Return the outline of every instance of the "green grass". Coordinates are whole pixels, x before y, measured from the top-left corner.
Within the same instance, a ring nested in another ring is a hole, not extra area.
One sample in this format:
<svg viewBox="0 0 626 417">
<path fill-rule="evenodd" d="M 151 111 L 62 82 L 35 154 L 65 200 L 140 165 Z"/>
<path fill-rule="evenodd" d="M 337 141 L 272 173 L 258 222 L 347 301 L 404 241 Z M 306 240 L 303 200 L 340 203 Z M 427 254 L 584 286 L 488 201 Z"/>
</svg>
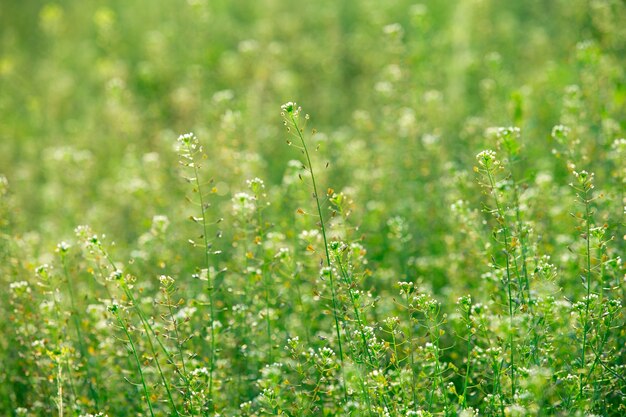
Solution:
<svg viewBox="0 0 626 417">
<path fill-rule="evenodd" d="M 345 1 L 295 2 L 198 0 L 144 3 L 132 0 L 95 5 L 88 2 L 8 2 L 0 12 L 0 287 L 0 414 L 10 416 L 479 416 L 620 416 L 626 414 L 625 249 L 626 115 L 624 3 L 615 0 L 502 2 L 468 0 L 411 2 Z"/>
</svg>

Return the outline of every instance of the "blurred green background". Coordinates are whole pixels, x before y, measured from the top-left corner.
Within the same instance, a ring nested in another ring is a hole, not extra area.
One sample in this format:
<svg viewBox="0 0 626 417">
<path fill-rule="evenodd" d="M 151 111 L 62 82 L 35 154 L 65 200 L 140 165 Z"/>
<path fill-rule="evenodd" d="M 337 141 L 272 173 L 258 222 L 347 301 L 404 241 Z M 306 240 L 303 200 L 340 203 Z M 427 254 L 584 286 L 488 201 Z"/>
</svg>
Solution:
<svg viewBox="0 0 626 417">
<path fill-rule="evenodd" d="M 551 149 L 550 129 L 570 114 L 590 129 L 584 151 L 590 166 L 624 127 L 624 99 L 625 7 L 623 1 L 575 0 L 507 2 L 479 0 L 421 2 L 360 0 L 302 2 L 193 0 L 185 1 L 47 1 L 4 1 L 0 9 L 0 172 L 7 176 L 14 198 L 14 220 L 21 232 L 37 231 L 30 237 L 48 246 L 70 233 L 77 224 L 88 223 L 129 244 L 148 227 L 153 214 L 178 212 L 184 191 L 172 147 L 178 134 L 194 130 L 208 150 L 212 175 L 220 182 L 220 193 L 226 200 L 249 177 L 259 176 L 271 184 L 279 183 L 294 149 L 287 148 L 278 108 L 284 101 L 297 100 L 312 117 L 312 125 L 324 133 L 328 143 L 321 157 L 332 162 L 327 174 L 336 190 L 350 186 L 362 216 L 378 207 L 386 214 L 363 220 L 365 229 L 376 232 L 388 216 L 399 213 L 410 219 L 413 231 L 420 235 L 445 232 L 445 221 L 435 221 L 445 198 L 423 199 L 424 195 L 436 195 L 455 172 L 470 170 L 475 154 L 487 145 L 483 132 L 487 126 L 519 125 L 525 139 L 525 174 L 551 168 L 555 160 L 543 158 Z M 595 166 L 601 179 L 610 175 L 610 165 Z M 573 83 L 580 89 L 569 100 L 565 88 Z M 423 244 L 436 251 L 437 241 Z"/>
<path fill-rule="evenodd" d="M 505 252 L 497 237 L 503 223 L 487 212 L 492 201 L 477 182 L 475 154 L 495 148 L 506 170 L 497 177 L 508 222 L 515 218 L 515 237 L 527 246 L 532 275 L 550 260 L 553 274 L 532 289 L 554 303 L 541 307 L 559 319 L 545 325 L 546 339 L 559 332 L 557 348 L 542 356 L 547 374 L 558 371 L 543 399 L 522 399 L 566 413 L 578 406 L 560 395 L 580 373 L 573 356 L 576 333 L 568 302 L 582 299 L 583 223 L 569 214 L 584 210 L 570 184 L 574 169 L 595 172 L 596 192 L 586 227 L 605 225 L 609 250 L 593 256 L 612 256 L 611 273 L 600 272 L 597 286 L 623 284 L 624 214 L 626 162 L 626 83 L 626 3 L 622 0 L 430 0 L 426 1 L 328 0 L 305 2 L 268 0 L 38 1 L 3 0 L 0 5 L 0 282 L 2 286 L 0 355 L 5 366 L 0 375 L 0 409 L 18 415 L 17 406 L 32 407 L 32 415 L 49 415 L 54 409 L 50 345 L 62 346 L 70 317 L 80 317 L 89 353 L 75 351 L 77 381 L 89 381 L 91 365 L 107 402 L 102 411 L 120 415 L 139 412 L 144 403 L 129 382 L 128 354 L 104 306 L 127 295 L 109 291 L 110 270 L 94 271 L 93 232 L 116 260 L 106 267 L 128 269 L 146 311 L 159 316 L 157 276 L 170 274 L 180 284 L 181 307 L 198 312 L 185 330 L 195 338 L 185 346 L 198 368 L 208 363 L 206 283 L 190 278 L 200 267 L 215 268 L 216 316 L 224 325 L 219 342 L 219 402 L 227 415 L 241 414 L 240 403 L 258 398 L 260 376 L 276 351 L 285 358 L 287 337 L 312 334 L 311 348 L 333 338 L 327 284 L 320 275 L 320 242 L 312 241 L 318 217 L 295 214 L 314 211 L 309 178 L 294 160 L 303 156 L 291 146 L 279 111 L 283 103 L 296 100 L 311 117 L 305 130 L 321 194 L 343 193 L 347 219 L 332 217 L 327 200 L 321 204 L 331 238 L 356 244 L 363 294 L 372 293 L 371 324 L 405 310 L 397 306 L 397 282 L 405 279 L 443 302 L 443 319 L 454 316 L 458 297 L 468 294 L 493 309 L 488 319 L 497 324 L 505 312 L 501 278 Z M 175 147 L 178 135 L 193 131 L 208 155 L 201 171 L 202 179 L 214 178 L 206 219 L 223 221 L 209 228 L 220 256 L 204 261 L 204 251 L 187 245 L 190 239 L 201 241 L 199 225 L 188 219 L 201 211 L 184 199 L 197 196 L 183 177 Z M 511 157 L 499 147 L 492 127 L 517 125 L 521 130 L 519 159 Z M 234 197 L 256 176 L 265 182 L 264 192 L 247 197 L 254 207 L 247 213 Z M 465 343 L 449 332 L 444 338 L 445 354 L 460 367 Z M 593 393 L 595 405 L 624 403 L 620 390 L 610 384 Z M 277 248 L 290 248 L 289 268 L 265 274 L 255 271 L 275 264 Z M 623 368 L 623 332 L 605 349 L 613 363 Z M 75 413 L 95 410 L 79 386 Z M 72 246 L 62 266 L 54 250 L 61 240 Z M 69 308 L 65 285 L 76 285 L 79 306 Z M 567 125 L 570 136 L 551 135 L 554 125 Z M 149 355 L 150 338 L 139 337 L 141 352 Z M 92 227 L 80 237 L 74 239 L 74 228 L 86 224 Z M 471 403 L 480 407 L 489 390 L 474 395 Z M 423 345 L 433 333 L 428 329 L 414 346 Z M 52 305 L 61 306 L 57 322 L 52 316 Z M 267 313 L 267 347 L 262 316 Z M 458 388 L 463 371 L 453 374 Z"/>
</svg>

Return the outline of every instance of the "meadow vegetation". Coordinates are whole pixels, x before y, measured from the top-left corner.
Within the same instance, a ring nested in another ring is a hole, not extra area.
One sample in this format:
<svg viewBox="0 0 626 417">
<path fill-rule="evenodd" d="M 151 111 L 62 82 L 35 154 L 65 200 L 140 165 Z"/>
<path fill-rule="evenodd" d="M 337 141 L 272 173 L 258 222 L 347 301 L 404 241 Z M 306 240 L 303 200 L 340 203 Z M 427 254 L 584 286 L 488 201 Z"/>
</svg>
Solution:
<svg viewBox="0 0 626 417">
<path fill-rule="evenodd" d="M 626 416 L 625 238 L 626 170 L 626 4 L 618 0 L 496 1 L 492 0 L 410 1 L 359 0 L 300 2 L 241 0 L 3 2 L 0 17 L 0 414 L 6 416 L 446 416 Z"/>
</svg>

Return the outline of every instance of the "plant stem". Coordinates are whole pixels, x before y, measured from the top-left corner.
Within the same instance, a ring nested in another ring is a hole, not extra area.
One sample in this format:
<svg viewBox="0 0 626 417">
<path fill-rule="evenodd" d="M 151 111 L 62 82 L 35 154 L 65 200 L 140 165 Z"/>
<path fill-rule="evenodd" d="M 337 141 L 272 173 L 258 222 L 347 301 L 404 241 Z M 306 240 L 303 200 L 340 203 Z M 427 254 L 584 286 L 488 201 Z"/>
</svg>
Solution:
<svg viewBox="0 0 626 417">
<path fill-rule="evenodd" d="M 72 321 L 74 325 L 77 337 L 78 347 L 82 358 L 85 362 L 87 377 L 87 381 L 90 395 L 94 402 L 96 409 L 100 409 L 99 402 L 99 396 L 96 389 L 93 387 L 91 370 L 83 341 L 84 339 L 82 333 L 80 324 L 78 320 L 78 312 L 76 306 L 73 288 L 70 278 L 66 260 L 66 256 L 62 252 L 61 257 L 63 268 L 64 276 L 67 282 L 70 297 Z"/>
<path fill-rule="evenodd" d="M 173 399 L 169 385 L 158 360 L 158 354 L 151 339 L 150 334 L 156 339 L 160 347 L 165 353 L 168 360 L 175 368 L 178 374 L 182 376 L 172 356 L 162 343 L 151 325 L 145 316 L 131 290 L 126 283 L 122 281 L 120 285 L 124 293 L 131 302 L 133 308 L 139 317 L 147 337 L 148 342 L 152 353 L 160 376 L 167 393 L 170 402 L 176 416 L 180 415 L 176 407 L 176 404 Z M 116 270 L 116 266 L 112 259 L 101 243 L 98 243 L 98 247 L 113 269 Z M 188 384 L 186 376 L 183 376 L 183 380 Z"/>
<path fill-rule="evenodd" d="M 131 336 L 127 329 L 126 325 L 122 320 L 117 311 L 113 311 L 116 317 L 119 324 L 123 330 L 128 340 L 137 366 L 145 396 L 146 400 L 151 416 L 154 417 L 153 407 L 151 402 L 150 397 L 143 373 L 140 361 L 134 344 Z"/>
<path fill-rule="evenodd" d="M 522 224 L 520 207 L 519 200 L 519 194 L 517 185 L 515 185 L 514 190 L 515 208 L 517 228 L 519 241 L 521 250 L 521 254 L 522 270 L 521 274 L 524 280 L 524 286 L 526 290 L 529 309 L 532 311 L 532 298 L 530 290 L 530 282 L 528 274 L 527 263 L 527 250 L 526 241 L 522 234 Z M 523 299 L 523 292 L 524 288 L 522 288 L 521 291 Z M 517 262 L 515 266 L 517 272 Z"/>
<path fill-rule="evenodd" d="M 199 196 L 202 219 L 203 234 L 205 261 L 205 265 L 207 276 L 207 289 L 209 301 L 209 310 L 210 318 L 209 322 L 210 328 L 210 362 L 209 377 L 208 392 L 209 402 L 214 408 L 213 395 L 213 386 L 215 363 L 215 326 L 214 324 L 215 318 L 213 296 L 213 286 L 210 268 L 209 253 L 209 242 L 207 233 L 208 231 L 206 217 L 206 208 L 199 178 L 199 170 L 197 164 L 193 160 L 194 177 L 196 186 L 196 190 Z M 192 149 L 190 144 L 187 144 L 190 156 L 194 154 L 194 150 Z"/>
<path fill-rule="evenodd" d="M 273 364 L 273 353 L 272 344 L 271 329 L 270 306 L 270 287 L 267 276 L 268 272 L 266 271 L 267 267 L 264 263 L 262 270 L 262 278 L 264 282 L 265 290 L 266 327 L 266 334 L 269 352 L 268 358 L 269 360 L 269 364 Z"/>
<path fill-rule="evenodd" d="M 146 338 L 150 347 L 151 351 L 153 355 L 156 366 L 165 388 L 170 402 L 176 416 L 180 415 L 177 410 L 176 405 L 173 399 L 169 385 L 161 367 L 160 363 L 158 359 L 158 353 L 157 353 L 149 333 L 155 333 L 153 330 L 151 325 L 146 320 L 142 319 L 141 321 L 143 326 L 146 333 Z M 124 284 L 123 284 L 122 288 L 128 297 L 132 300 L 133 306 L 137 312 L 139 308 L 129 288 Z M 155 334 L 155 338 L 159 339 L 158 338 Z"/>
<path fill-rule="evenodd" d="M 414 352 L 412 348 L 413 332 L 413 321 L 410 303 L 410 295 L 408 291 L 406 291 L 407 312 L 408 324 L 408 332 L 409 356 L 411 368 L 411 387 L 413 399 L 413 405 L 418 412 L 417 400 L 416 387 L 416 376 L 415 367 Z"/>
<path fill-rule="evenodd" d="M 191 389 L 188 380 L 186 379 L 187 373 L 182 345 L 178 328 L 178 321 L 175 317 L 172 307 L 172 302 L 170 294 L 168 290 L 165 290 L 166 296 L 166 300 L 171 322 L 173 326 L 177 349 L 181 360 L 182 371 L 183 371 L 186 389 L 185 390 L 185 398 L 190 400 L 190 391 Z M 195 415 L 195 411 L 192 407 L 190 410 L 192 416 Z M 175 368 L 178 369 L 174 363 Z"/>
<path fill-rule="evenodd" d="M 511 365 L 511 399 L 513 399 L 515 392 L 515 360 L 513 340 L 513 320 L 514 316 L 511 283 L 510 260 L 508 228 L 504 217 L 505 213 L 501 206 L 497 195 L 497 191 L 495 181 L 491 171 L 487 170 L 487 174 L 490 184 L 491 191 L 494 198 L 498 215 L 498 221 L 501 225 L 504 239 L 504 248 L 506 264 L 507 285 L 509 316 L 509 323 L 510 327 L 509 332 L 510 359 Z"/>
<path fill-rule="evenodd" d="M 379 370 L 379 366 L 375 362 L 366 336 L 364 330 L 364 326 L 355 296 L 352 287 L 353 282 L 349 274 L 346 270 L 339 256 L 336 256 L 336 261 L 349 293 L 355 316 L 365 352 L 369 361 L 369 368 Z M 383 393 L 382 396 L 382 400 L 387 410 L 392 411 L 387 400 L 387 396 Z"/>
<path fill-rule="evenodd" d="M 308 150 L 301 130 L 292 112 L 289 113 L 293 125 L 301 142 L 307 162 L 309 171 L 311 175 L 315 201 L 319 218 L 324 243 L 324 247 L 326 259 L 326 263 L 328 268 L 332 299 L 334 320 L 336 333 L 338 340 L 338 344 L 343 380 L 343 385 L 344 399 L 347 399 L 347 391 L 345 386 L 344 363 L 344 359 L 341 335 L 340 330 L 337 309 L 336 290 L 333 275 L 325 225 L 313 168 Z"/>
<path fill-rule="evenodd" d="M 585 183 L 583 185 L 583 200 L 585 207 L 585 224 L 586 234 L 585 238 L 586 242 L 586 280 L 585 284 L 586 288 L 585 313 L 583 323 L 583 336 L 581 356 L 581 367 L 584 368 L 586 364 L 586 355 L 587 335 L 589 328 L 589 313 L 591 289 L 591 253 L 590 242 L 591 238 L 590 233 L 590 221 L 591 223 L 590 202 L 588 196 L 588 190 Z M 579 397 L 583 397 L 584 381 L 583 372 L 581 372 L 579 378 Z"/>
<path fill-rule="evenodd" d="M 62 370 L 62 366 L 61 362 L 58 357 L 57 360 L 57 396 L 59 417 L 63 417 L 64 413 L 63 397 L 63 393 Z"/>
<path fill-rule="evenodd" d="M 440 345 L 439 324 L 436 320 L 439 313 L 438 311 L 433 321 L 434 327 L 434 333 L 431 329 L 431 341 L 433 345 L 435 354 L 435 370 L 438 381 L 443 398 L 444 402 L 444 415 L 447 416 L 448 414 L 448 398 L 444 382 L 443 373 L 441 369 L 440 352 Z"/>
<path fill-rule="evenodd" d="M 467 405 L 467 390 L 469 383 L 469 376 L 471 365 L 471 357 L 472 349 L 471 345 L 472 333 L 470 327 L 470 331 L 468 336 L 467 345 L 467 361 L 466 372 L 464 378 L 462 398 L 463 398 L 462 405 L 463 410 Z M 469 322 L 471 313 L 469 313 L 468 311 L 468 316 L 467 318 Z"/>
</svg>

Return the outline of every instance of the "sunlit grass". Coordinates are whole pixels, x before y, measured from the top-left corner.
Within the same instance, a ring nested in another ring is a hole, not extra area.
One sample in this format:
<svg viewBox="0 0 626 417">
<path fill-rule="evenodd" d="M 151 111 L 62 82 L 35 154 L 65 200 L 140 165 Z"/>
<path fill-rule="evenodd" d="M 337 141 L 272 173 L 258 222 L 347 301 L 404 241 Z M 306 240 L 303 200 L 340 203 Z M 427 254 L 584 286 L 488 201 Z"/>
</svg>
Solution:
<svg viewBox="0 0 626 417">
<path fill-rule="evenodd" d="M 429 416 L 624 415 L 626 411 L 624 276 L 626 142 L 624 138 L 626 6 L 610 0 L 556 2 L 426 1 L 422 3 L 355 1 L 302 3 L 192 0 L 184 2 L 112 2 L 98 6 L 84 2 L 8 2 L 0 16 L 0 171 L 0 332 L 0 414 L 10 416 Z"/>
</svg>

